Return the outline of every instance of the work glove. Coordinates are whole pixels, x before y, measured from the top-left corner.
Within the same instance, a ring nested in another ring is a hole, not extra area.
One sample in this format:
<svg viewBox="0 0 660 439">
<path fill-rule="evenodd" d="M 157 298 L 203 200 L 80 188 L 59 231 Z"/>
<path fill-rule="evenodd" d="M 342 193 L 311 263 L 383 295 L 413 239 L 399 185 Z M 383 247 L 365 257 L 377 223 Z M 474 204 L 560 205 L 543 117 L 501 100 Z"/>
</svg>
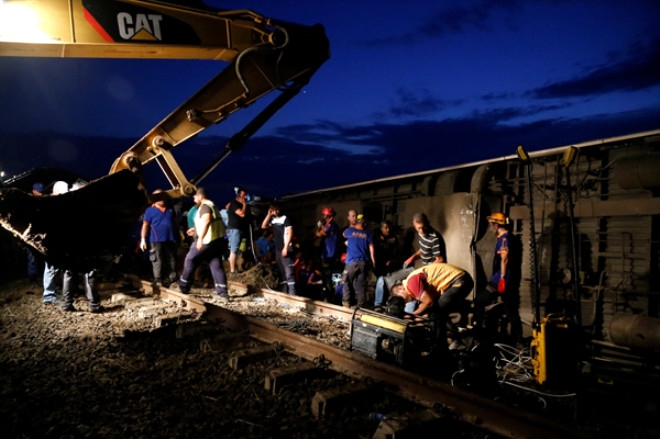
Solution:
<svg viewBox="0 0 660 439">
<path fill-rule="evenodd" d="M 506 288 L 506 282 L 504 278 L 502 277 L 500 277 L 497 288 L 497 292 L 501 294 L 505 292 Z"/>
<path fill-rule="evenodd" d="M 146 239 L 145 238 L 141 238 L 140 244 L 140 248 L 142 251 L 146 251 L 147 247 Z"/>
</svg>

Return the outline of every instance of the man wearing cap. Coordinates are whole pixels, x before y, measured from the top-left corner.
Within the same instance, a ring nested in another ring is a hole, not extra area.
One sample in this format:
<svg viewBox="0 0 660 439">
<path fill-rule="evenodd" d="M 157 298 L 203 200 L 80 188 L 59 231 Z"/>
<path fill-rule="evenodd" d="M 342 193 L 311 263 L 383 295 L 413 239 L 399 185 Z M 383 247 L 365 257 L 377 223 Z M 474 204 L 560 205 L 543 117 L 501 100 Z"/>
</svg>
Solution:
<svg viewBox="0 0 660 439">
<path fill-rule="evenodd" d="M 168 207 L 164 199 L 155 202 L 145 210 L 141 232 L 141 236 L 140 249 L 145 252 L 149 246 L 149 259 L 152 265 L 154 279 L 154 283 L 159 286 L 163 286 L 163 281 L 166 281 L 165 287 L 177 281 L 177 269 L 176 265 L 177 247 L 177 240 L 180 239 L 178 221 L 172 208 Z M 163 278 L 164 265 L 168 270 L 167 277 Z M 152 194 L 162 193 L 162 189 L 155 189 Z"/>
<path fill-rule="evenodd" d="M 33 185 L 32 190 L 32 194 L 36 196 L 40 196 L 43 195 L 44 190 L 44 186 L 43 183 L 39 182 L 35 182 Z"/>
<path fill-rule="evenodd" d="M 503 213 L 497 212 L 487 217 L 490 229 L 497 238 L 491 276 L 485 289 L 478 294 L 475 302 L 474 327 L 483 328 L 486 307 L 498 301 L 498 297 L 501 297 L 510 326 L 510 336 L 515 340 L 522 338 L 522 325 L 519 313 L 519 287 L 521 275 L 521 256 L 522 250 L 516 237 L 508 233 L 509 220 Z"/>
</svg>

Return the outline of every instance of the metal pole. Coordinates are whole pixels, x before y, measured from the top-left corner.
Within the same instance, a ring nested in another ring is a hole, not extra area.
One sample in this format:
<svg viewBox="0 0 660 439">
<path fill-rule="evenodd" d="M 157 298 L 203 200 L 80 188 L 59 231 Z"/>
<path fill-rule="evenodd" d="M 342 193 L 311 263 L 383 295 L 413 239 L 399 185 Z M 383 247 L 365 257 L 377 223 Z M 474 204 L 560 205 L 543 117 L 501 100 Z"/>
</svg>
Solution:
<svg viewBox="0 0 660 439">
<path fill-rule="evenodd" d="M 534 310 L 534 320 L 533 325 L 534 329 L 539 329 L 540 323 L 540 290 L 538 270 L 535 224 L 534 214 L 532 189 L 533 189 L 531 160 L 529 156 L 522 146 L 518 146 L 517 151 L 518 158 L 526 164 L 527 174 L 528 195 L 529 199 L 528 205 L 530 221 L 530 268 L 532 284 L 532 295 Z"/>
<path fill-rule="evenodd" d="M 577 241 L 574 220 L 574 208 L 572 194 L 572 189 L 569 168 L 575 158 L 576 148 L 573 146 L 569 146 L 563 156 L 563 164 L 566 171 L 568 206 L 570 225 L 570 229 L 572 248 L 572 256 L 573 274 L 572 279 L 573 289 L 573 293 L 576 304 L 575 319 L 577 324 L 581 326 L 582 319 L 581 314 L 580 284 L 579 279 L 579 271 L 577 249 L 578 244 Z"/>
</svg>

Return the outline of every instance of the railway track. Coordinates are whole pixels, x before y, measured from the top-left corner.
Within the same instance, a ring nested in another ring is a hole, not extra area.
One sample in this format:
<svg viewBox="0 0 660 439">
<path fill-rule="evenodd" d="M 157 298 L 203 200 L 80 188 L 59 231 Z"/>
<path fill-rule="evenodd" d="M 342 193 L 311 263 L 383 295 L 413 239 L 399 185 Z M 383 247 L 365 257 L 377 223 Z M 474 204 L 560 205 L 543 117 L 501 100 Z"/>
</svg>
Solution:
<svg viewBox="0 0 660 439">
<path fill-rule="evenodd" d="M 165 326 L 174 322 L 184 322 L 187 315 L 200 315 L 237 334 L 258 341 L 260 345 L 234 351 L 228 365 L 235 368 L 272 358 L 279 352 L 273 345 L 302 360 L 292 366 L 273 364 L 264 378 L 265 390 L 275 392 L 283 386 L 298 381 L 303 382 L 312 374 L 321 375 L 325 370 L 351 378 L 350 384 L 317 392 L 309 402 L 314 417 L 323 417 L 351 402 L 366 400 L 382 401 L 383 391 L 391 398 L 408 402 L 418 409 L 409 409 L 406 416 L 385 417 L 380 422 L 373 437 L 393 437 L 412 428 L 432 427 L 451 421 L 453 429 L 460 428 L 467 437 L 491 437 L 495 435 L 508 438 L 587 438 L 592 436 L 569 423 L 554 421 L 522 409 L 512 407 L 434 379 L 407 371 L 397 366 L 374 360 L 362 354 L 338 347 L 283 328 L 264 319 L 240 313 L 193 295 L 186 295 L 171 289 L 154 287 L 148 282 L 135 280 L 134 284 L 148 295 L 157 297 L 159 303 L 146 302 L 145 307 L 154 310 L 162 306 L 162 316 L 158 318 L 157 325 Z M 353 315 L 353 310 L 296 296 L 292 296 L 264 289 L 260 292 L 264 302 L 277 303 L 291 314 L 330 319 L 349 325 Z M 242 296 L 248 291 L 246 286 L 234 283 L 229 290 Z M 474 431 L 483 432 L 484 436 L 474 435 Z M 361 416 L 357 422 L 365 422 Z"/>
</svg>

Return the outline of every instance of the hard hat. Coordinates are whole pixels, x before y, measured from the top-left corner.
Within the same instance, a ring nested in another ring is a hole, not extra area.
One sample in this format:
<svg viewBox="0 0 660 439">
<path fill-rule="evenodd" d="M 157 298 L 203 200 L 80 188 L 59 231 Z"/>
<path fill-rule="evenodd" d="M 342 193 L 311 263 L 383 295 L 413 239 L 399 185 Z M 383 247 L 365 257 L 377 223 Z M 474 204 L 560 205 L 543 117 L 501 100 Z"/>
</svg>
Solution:
<svg viewBox="0 0 660 439">
<path fill-rule="evenodd" d="M 323 207 L 321 212 L 323 216 L 324 215 L 331 216 L 335 216 L 335 212 L 333 208 L 331 207 Z"/>
<path fill-rule="evenodd" d="M 69 184 L 64 181 L 56 181 L 53 186 L 52 190 L 52 194 L 55 195 L 63 194 L 67 192 L 68 192 L 68 185 Z"/>
<path fill-rule="evenodd" d="M 502 225 L 509 224 L 509 220 L 503 213 L 497 212 L 487 217 L 488 222 L 490 223 L 494 223 Z"/>
</svg>

